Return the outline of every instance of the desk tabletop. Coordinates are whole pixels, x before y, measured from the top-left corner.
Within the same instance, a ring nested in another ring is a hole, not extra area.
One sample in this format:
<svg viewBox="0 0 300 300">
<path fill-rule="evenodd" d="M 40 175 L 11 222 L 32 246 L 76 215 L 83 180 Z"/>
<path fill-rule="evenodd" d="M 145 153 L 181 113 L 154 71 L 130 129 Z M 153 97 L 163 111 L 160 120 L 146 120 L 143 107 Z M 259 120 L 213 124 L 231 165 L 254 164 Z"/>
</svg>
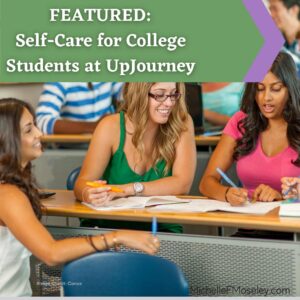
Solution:
<svg viewBox="0 0 300 300">
<path fill-rule="evenodd" d="M 41 137 L 42 142 L 47 143 L 89 143 L 92 137 L 92 134 L 54 134 L 50 135 L 45 135 Z M 195 141 L 198 146 L 212 146 L 216 145 L 219 141 L 220 140 L 220 136 L 216 136 L 208 137 L 200 135 L 199 135 L 195 137 Z"/>
<path fill-rule="evenodd" d="M 72 191 L 56 190 L 56 194 L 54 197 L 41 201 L 44 206 L 42 214 L 52 216 L 77 217 L 96 219 L 126 220 L 131 221 L 151 221 L 152 217 L 155 215 L 160 222 L 200 225 L 220 226 L 258 229 L 278 231 L 295 232 L 300 233 L 300 219 L 298 218 L 278 217 L 279 208 L 277 208 L 265 215 L 255 215 L 221 212 L 195 213 L 175 213 L 151 212 L 146 209 L 135 209 L 119 211 L 99 211 L 93 210 L 82 204 L 78 201 L 76 201 Z M 199 199 L 201 197 L 194 197 L 195 199 Z"/>
</svg>

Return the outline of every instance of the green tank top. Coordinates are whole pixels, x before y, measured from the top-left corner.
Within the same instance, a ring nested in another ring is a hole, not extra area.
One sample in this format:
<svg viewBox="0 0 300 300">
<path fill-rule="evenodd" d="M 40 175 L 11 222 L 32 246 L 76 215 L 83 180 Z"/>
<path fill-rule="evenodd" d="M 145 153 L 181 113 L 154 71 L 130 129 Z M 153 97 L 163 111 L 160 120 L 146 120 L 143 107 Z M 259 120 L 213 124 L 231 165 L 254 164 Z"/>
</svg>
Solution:
<svg viewBox="0 0 300 300">
<path fill-rule="evenodd" d="M 119 146 L 117 150 L 113 155 L 104 173 L 103 178 L 105 180 L 110 184 L 126 184 L 132 182 L 148 182 L 172 175 L 171 169 L 165 176 L 164 169 L 167 163 L 163 160 L 159 161 L 154 168 L 150 168 L 145 174 L 141 175 L 134 172 L 129 165 L 125 154 L 123 148 L 124 148 L 126 132 L 124 112 L 120 112 L 120 141 Z"/>
<path fill-rule="evenodd" d="M 163 160 L 159 161 L 156 166 L 151 168 L 143 175 L 138 174 L 131 169 L 128 163 L 126 155 L 123 150 L 125 142 L 126 132 L 124 112 L 120 111 L 120 141 L 118 149 L 113 155 L 104 173 L 103 178 L 109 184 L 124 184 L 138 182 L 147 182 L 173 175 L 171 169 L 164 175 L 164 169 L 167 163 Z M 94 227 L 96 226 L 101 227 L 123 229 L 130 229 L 151 230 L 151 224 L 144 222 L 110 221 L 112 220 L 89 220 L 85 219 L 80 222 L 82 226 Z M 182 233 L 182 226 L 177 224 L 162 224 L 158 223 L 158 231 L 167 232 Z"/>
</svg>

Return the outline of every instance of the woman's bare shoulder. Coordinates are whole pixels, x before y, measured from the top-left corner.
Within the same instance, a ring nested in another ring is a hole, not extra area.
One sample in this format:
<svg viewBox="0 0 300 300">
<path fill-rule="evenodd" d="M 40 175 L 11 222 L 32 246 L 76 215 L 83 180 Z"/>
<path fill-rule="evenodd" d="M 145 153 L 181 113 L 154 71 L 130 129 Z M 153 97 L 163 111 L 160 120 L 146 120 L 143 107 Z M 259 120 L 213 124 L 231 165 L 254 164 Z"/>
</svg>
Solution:
<svg viewBox="0 0 300 300">
<path fill-rule="evenodd" d="M 1 196 L 0 205 L 4 204 L 8 201 L 11 202 L 13 198 L 14 199 L 19 199 L 19 201 L 23 201 L 26 200 L 27 202 L 27 197 L 16 185 L 4 183 L 0 183 L 0 192 Z"/>
<path fill-rule="evenodd" d="M 189 113 L 186 121 L 186 124 L 189 126 L 193 126 L 193 120 L 190 114 Z"/>
<path fill-rule="evenodd" d="M 3 196 L 7 196 L 5 195 L 13 193 L 18 194 L 24 194 L 20 189 L 20 188 L 13 184 L 2 182 L 0 182 L 0 187 L 1 199 L 2 197 Z"/>
<path fill-rule="evenodd" d="M 120 127 L 120 113 L 116 114 L 109 115 L 103 118 L 99 123 L 96 129 L 96 133 L 99 132 L 107 131 L 108 132 L 111 134 L 112 133 L 118 132 Z"/>
<path fill-rule="evenodd" d="M 185 126 L 186 126 L 188 132 L 190 132 L 194 133 L 194 125 L 192 117 L 191 117 L 189 113 L 185 122 Z"/>
</svg>

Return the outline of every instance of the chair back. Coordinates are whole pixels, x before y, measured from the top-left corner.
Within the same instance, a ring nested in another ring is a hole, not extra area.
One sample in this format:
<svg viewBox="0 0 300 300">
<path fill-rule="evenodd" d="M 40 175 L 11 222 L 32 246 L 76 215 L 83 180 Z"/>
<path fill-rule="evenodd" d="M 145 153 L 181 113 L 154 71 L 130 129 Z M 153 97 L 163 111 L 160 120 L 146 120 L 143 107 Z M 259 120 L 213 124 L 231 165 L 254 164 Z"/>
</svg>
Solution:
<svg viewBox="0 0 300 300">
<path fill-rule="evenodd" d="M 75 183 L 80 172 L 81 168 L 82 167 L 78 167 L 71 171 L 71 172 L 68 176 L 66 182 L 66 186 L 68 190 L 73 190 L 74 188 Z"/>
<path fill-rule="evenodd" d="M 126 252 L 104 252 L 93 254 L 68 263 L 63 267 L 62 278 L 62 283 L 64 291 L 64 296 L 188 296 L 188 284 L 181 270 L 175 263 L 163 258 L 140 253 Z"/>
</svg>

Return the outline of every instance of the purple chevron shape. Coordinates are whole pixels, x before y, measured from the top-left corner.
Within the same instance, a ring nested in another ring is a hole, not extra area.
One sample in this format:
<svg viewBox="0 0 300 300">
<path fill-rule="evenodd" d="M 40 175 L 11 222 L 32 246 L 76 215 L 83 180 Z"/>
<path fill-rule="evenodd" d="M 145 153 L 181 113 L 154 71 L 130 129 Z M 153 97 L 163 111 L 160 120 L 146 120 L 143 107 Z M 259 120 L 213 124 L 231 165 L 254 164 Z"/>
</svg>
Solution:
<svg viewBox="0 0 300 300">
<path fill-rule="evenodd" d="M 244 82 L 254 82 L 261 81 L 265 75 L 272 64 L 276 56 L 280 50 L 283 45 L 284 41 L 282 34 L 280 33 L 264 5 L 262 0 L 243 0 L 243 3 L 260 32 L 264 38 L 265 42 L 244 78 Z"/>
</svg>

